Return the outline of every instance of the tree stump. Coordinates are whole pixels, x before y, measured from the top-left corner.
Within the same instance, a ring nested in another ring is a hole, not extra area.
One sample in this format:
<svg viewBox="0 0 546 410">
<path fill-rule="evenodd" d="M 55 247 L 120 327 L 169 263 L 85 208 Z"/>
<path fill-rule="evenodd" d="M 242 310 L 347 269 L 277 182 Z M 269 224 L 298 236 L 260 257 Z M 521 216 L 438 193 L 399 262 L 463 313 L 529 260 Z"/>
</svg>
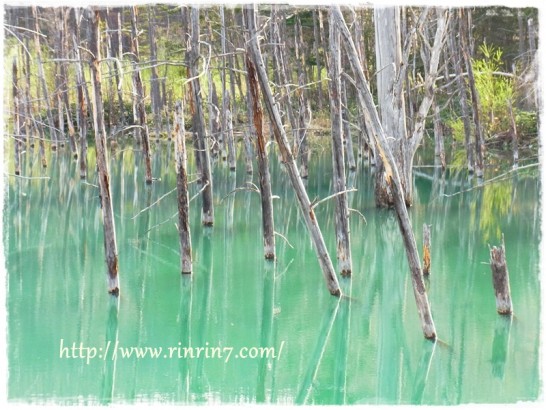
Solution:
<svg viewBox="0 0 546 410">
<path fill-rule="evenodd" d="M 490 248 L 490 263 L 492 274 L 493 286 L 495 291 L 497 312 L 502 315 L 508 315 L 513 312 L 510 291 L 509 275 L 505 257 L 504 239 L 503 244 L 499 247 L 495 247 Z"/>
</svg>

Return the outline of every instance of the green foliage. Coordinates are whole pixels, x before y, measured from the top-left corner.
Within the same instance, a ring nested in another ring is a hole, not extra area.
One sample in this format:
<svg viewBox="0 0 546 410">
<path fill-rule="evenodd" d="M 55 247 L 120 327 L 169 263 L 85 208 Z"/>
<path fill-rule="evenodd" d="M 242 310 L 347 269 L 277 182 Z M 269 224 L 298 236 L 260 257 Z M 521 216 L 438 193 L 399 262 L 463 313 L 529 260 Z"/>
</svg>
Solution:
<svg viewBox="0 0 546 410">
<path fill-rule="evenodd" d="M 485 42 L 479 47 L 484 59 L 473 60 L 472 64 L 475 75 L 475 83 L 477 91 L 479 95 L 481 106 L 481 121 L 485 130 L 489 136 L 506 130 L 510 128 L 510 121 L 508 105 L 509 101 L 513 101 L 515 96 L 515 86 L 512 78 L 501 76 L 495 73 L 501 71 L 502 61 L 502 50 L 493 46 L 488 46 Z"/>
</svg>

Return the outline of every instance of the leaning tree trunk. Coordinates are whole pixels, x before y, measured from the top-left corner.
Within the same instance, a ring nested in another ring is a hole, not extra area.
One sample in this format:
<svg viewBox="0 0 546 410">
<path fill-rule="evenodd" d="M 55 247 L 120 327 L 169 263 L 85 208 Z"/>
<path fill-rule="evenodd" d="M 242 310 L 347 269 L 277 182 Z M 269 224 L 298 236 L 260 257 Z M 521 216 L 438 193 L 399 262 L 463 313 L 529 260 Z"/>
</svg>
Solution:
<svg viewBox="0 0 546 410">
<path fill-rule="evenodd" d="M 338 5 L 331 8 L 333 20 L 340 31 L 345 44 L 345 48 L 355 79 L 359 103 L 362 107 L 375 139 L 377 149 L 386 170 L 386 177 L 390 180 L 393 193 L 394 205 L 404 243 L 411 274 L 413 290 L 424 336 L 428 339 L 436 339 L 436 332 L 424 283 L 418 250 L 408 213 L 404 196 L 404 190 L 396 162 L 387 140 L 388 136 L 383 129 L 371 94 L 358 57 L 357 51 L 348 28 Z"/>
<path fill-rule="evenodd" d="M 329 80 L 330 113 L 332 132 L 333 183 L 334 187 L 334 193 L 338 194 L 335 199 L 336 203 L 335 218 L 337 251 L 338 267 L 343 276 L 350 276 L 352 271 L 352 263 L 350 243 L 349 214 L 346 190 L 345 167 L 343 141 L 343 120 L 341 79 L 341 65 L 340 42 L 339 32 L 330 17 L 330 54 L 328 72 Z"/>
<path fill-rule="evenodd" d="M 327 286 L 331 294 L 337 296 L 341 295 L 338 281 L 327 249 L 312 206 L 301 178 L 283 126 L 277 104 L 274 99 L 258 42 L 257 33 L 254 23 L 254 6 L 245 6 L 250 39 L 247 43 L 247 54 L 255 67 L 267 110 L 278 146 L 300 206 L 301 211 L 312 240 Z"/>
<path fill-rule="evenodd" d="M 180 247 L 181 269 L 182 274 L 190 274 L 192 271 L 192 250 L 189 219 L 189 201 L 187 175 L 187 157 L 185 141 L 185 128 L 182 102 L 181 100 L 176 103 L 175 110 L 175 154 L 177 181 L 178 224 Z"/>
<path fill-rule="evenodd" d="M 93 118 L 95 134 L 96 154 L 96 159 L 99 177 L 99 187 L 103 219 L 105 256 L 108 272 L 108 292 L 117 296 L 119 293 L 118 270 L 118 255 L 115 231 L 115 225 L 110 187 L 110 181 L 106 145 L 106 134 L 103 115 L 103 104 L 101 87 L 100 56 L 100 35 L 99 31 L 100 15 L 98 9 L 91 12 L 91 23 L 92 35 L 90 43 L 90 49 L 92 57 L 91 62 L 91 73 L 93 88 Z"/>
<path fill-rule="evenodd" d="M 201 170 L 200 181 L 203 187 L 202 198 L 202 224 L 206 226 L 213 226 L 214 218 L 212 181 L 209 150 L 205 130 L 201 91 L 199 77 L 198 63 L 200 54 L 199 39 L 200 32 L 199 23 L 199 9 L 196 7 L 191 7 L 190 12 L 190 38 L 187 51 L 188 69 L 192 99 L 193 110 L 192 108 L 193 118 L 192 124 L 194 137 L 197 142 L 197 146 L 198 150 L 195 154 L 200 157 Z"/>
</svg>

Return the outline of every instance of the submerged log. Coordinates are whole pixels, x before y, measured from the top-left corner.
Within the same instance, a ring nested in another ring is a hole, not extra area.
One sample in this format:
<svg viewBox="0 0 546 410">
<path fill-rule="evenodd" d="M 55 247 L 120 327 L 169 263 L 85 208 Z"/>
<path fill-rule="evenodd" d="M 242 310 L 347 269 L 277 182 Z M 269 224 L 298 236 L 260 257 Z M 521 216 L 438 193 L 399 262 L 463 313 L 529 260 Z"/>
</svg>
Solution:
<svg viewBox="0 0 546 410">
<path fill-rule="evenodd" d="M 118 256 L 115 229 L 115 225 L 111 195 L 107 153 L 106 148 L 106 134 L 103 113 L 104 113 L 101 87 L 100 54 L 100 34 L 99 30 L 100 18 L 100 14 L 99 10 L 91 11 L 91 28 L 92 32 L 90 44 L 90 49 L 92 57 L 91 62 L 91 74 L 93 94 L 92 104 L 93 108 L 93 119 L 95 135 L 96 153 L 96 159 L 99 177 L 99 186 L 103 219 L 104 243 L 108 280 L 108 292 L 113 295 L 119 295 L 118 270 Z"/>
<path fill-rule="evenodd" d="M 507 315 L 512 313 L 512 304 L 510 290 L 510 285 L 508 269 L 506 264 L 505 253 L 504 240 L 500 247 L 493 246 L 490 250 L 490 263 L 492 274 L 493 286 L 495 291 L 497 312 L 502 315 Z"/>
<path fill-rule="evenodd" d="M 256 69 L 265 104 L 282 158 L 294 190 L 308 230 L 328 288 L 331 295 L 340 296 L 341 292 L 335 272 L 318 223 L 302 179 L 299 173 L 298 168 L 290 147 L 281 119 L 278 107 L 274 99 L 258 42 L 256 27 L 254 23 L 254 6 L 245 6 L 245 10 L 249 32 L 249 40 L 247 44 L 247 52 Z"/>
<path fill-rule="evenodd" d="M 192 271 L 192 250 L 189 219 L 189 199 L 187 177 L 187 156 L 184 131 L 185 131 L 182 101 L 177 101 L 175 108 L 175 154 L 177 181 L 178 225 L 180 244 L 181 270 L 182 274 L 190 274 Z"/>
</svg>

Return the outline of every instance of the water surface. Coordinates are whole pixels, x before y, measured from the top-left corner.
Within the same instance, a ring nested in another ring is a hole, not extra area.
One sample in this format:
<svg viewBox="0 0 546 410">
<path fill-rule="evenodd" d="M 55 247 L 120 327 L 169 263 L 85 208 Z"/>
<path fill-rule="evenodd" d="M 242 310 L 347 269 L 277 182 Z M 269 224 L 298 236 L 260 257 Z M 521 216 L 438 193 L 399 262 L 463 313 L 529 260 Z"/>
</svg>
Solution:
<svg viewBox="0 0 546 410">
<path fill-rule="evenodd" d="M 351 213 L 353 277 L 340 280 L 345 296 L 339 300 L 328 293 L 287 176 L 275 155 L 271 155 L 276 230 L 287 239 L 277 236 L 277 262 L 272 264 L 263 259 L 259 196 L 250 190 L 228 194 L 248 180 L 242 161 L 235 175 L 222 164 L 214 165 L 215 225 L 210 230 L 200 227 L 200 198 L 191 203 L 194 275 L 180 276 L 175 193 L 134 217 L 176 186 L 172 155 L 166 145 L 153 154 L 153 175 L 161 179 L 149 187 L 145 187 L 141 154 L 130 146 L 119 148 L 110 163 L 119 256 L 121 295 L 118 302 L 107 294 L 100 207 L 94 174 L 87 183 L 79 181 L 77 164 L 63 151 L 49 156 L 49 168 L 41 171 L 36 151 L 25 154 L 24 175 L 51 177 L 47 180 L 7 178 L 4 239 L 7 263 L 8 357 L 9 364 L 8 397 L 12 401 L 39 403 L 134 403 L 140 401 L 179 403 L 435 404 L 504 403 L 537 399 L 539 392 L 539 197 L 540 185 L 537 173 L 528 169 L 481 188 L 450 196 L 475 184 L 461 172 L 434 173 L 432 169 L 420 168 L 415 179 L 415 202 L 409 213 L 419 243 L 424 222 L 432 226 L 432 274 L 427 283 L 432 311 L 441 343 L 433 344 L 423 338 L 414 301 L 406 258 L 394 213 L 374 208 L 372 171 L 362 166 L 348 180 L 358 191 L 350 194 L 350 207 L 363 214 Z M 234 347 L 230 360 L 206 357 L 190 358 L 145 358 L 97 357 L 116 344 L 126 347 Z M 515 315 L 512 320 L 497 315 L 491 281 L 488 245 L 498 245 L 504 233 Z M 308 186 L 310 199 L 326 197 L 332 193 L 331 153 L 326 152 L 312 156 Z M 329 251 L 335 260 L 334 201 L 327 201 L 316 209 Z M 274 347 L 276 358 L 234 358 L 241 347 Z M 62 345 L 97 349 L 94 359 L 60 357 Z M 90 169 L 94 169 L 94 151 L 90 149 Z M 191 195 L 199 190 L 194 182 Z"/>
</svg>

